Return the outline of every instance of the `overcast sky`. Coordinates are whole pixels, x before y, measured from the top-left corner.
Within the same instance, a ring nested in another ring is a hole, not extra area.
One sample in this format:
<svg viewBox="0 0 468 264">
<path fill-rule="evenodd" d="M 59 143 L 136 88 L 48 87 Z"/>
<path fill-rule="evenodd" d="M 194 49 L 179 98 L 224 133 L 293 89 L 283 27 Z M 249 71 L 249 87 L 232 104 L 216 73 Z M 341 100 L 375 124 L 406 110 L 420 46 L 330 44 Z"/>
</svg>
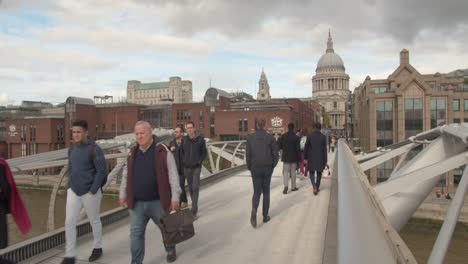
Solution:
<svg viewBox="0 0 468 264">
<path fill-rule="evenodd" d="M 311 97 L 311 81 L 318 59 L 325 52 L 328 30 L 331 29 L 336 53 L 343 58 L 352 90 L 369 75 L 373 78 L 385 78 L 398 66 L 400 49 L 410 49 L 410 62 L 422 73 L 447 72 L 468 67 L 468 0 L 340 0 L 318 1 L 294 0 L 160 0 L 0 0 L 0 105 L 18 103 L 22 100 L 38 100 L 61 103 L 69 96 L 89 97 L 108 94 L 118 97 L 125 96 L 127 80 L 139 80 L 143 82 L 165 81 L 176 75 L 193 81 L 194 100 L 200 100 L 212 80 L 212 86 L 229 91 L 241 90 L 253 94 L 257 88 L 262 66 L 265 70 L 273 97 Z"/>
</svg>

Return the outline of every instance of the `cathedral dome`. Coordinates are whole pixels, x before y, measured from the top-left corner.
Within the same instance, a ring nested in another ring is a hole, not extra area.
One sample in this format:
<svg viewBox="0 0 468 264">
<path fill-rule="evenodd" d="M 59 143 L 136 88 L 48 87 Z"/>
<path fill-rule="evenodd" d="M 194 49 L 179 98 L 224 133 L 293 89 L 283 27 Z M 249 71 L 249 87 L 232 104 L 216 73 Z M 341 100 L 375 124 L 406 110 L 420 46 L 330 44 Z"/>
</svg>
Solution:
<svg viewBox="0 0 468 264">
<path fill-rule="evenodd" d="M 343 61 L 339 55 L 333 52 L 329 52 L 331 53 L 326 53 L 322 55 L 317 65 L 316 72 L 327 69 L 327 68 L 334 69 L 338 69 L 345 70 L 344 64 Z"/>
<path fill-rule="evenodd" d="M 331 33 L 329 31 L 329 35 L 327 45 L 326 54 L 322 55 L 318 62 L 316 70 L 316 72 L 322 71 L 326 71 L 328 69 L 336 70 L 336 69 L 340 70 L 345 71 L 345 69 L 343 61 L 339 55 L 334 52 L 333 46 L 333 42 L 331 37 Z"/>
</svg>

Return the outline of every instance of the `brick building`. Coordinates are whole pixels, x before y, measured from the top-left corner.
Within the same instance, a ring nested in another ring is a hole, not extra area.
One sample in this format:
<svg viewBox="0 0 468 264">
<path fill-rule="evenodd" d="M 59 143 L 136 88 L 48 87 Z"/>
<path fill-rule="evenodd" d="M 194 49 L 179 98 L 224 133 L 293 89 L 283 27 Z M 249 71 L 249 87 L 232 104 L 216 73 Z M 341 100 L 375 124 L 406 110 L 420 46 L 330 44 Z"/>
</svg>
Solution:
<svg viewBox="0 0 468 264">
<path fill-rule="evenodd" d="M 11 121 L 24 118 L 30 116 L 41 117 L 63 117 L 63 107 L 59 105 L 54 107 L 49 103 L 30 101 L 23 101 L 21 105 L 15 106 L 0 107 L 0 156 L 4 158 L 10 158 L 9 153 L 7 140 L 10 132 Z"/>
<path fill-rule="evenodd" d="M 88 121 L 89 137 L 96 140 L 103 139 L 110 139 L 122 134 L 132 133 L 134 125 L 137 121 L 141 119 L 142 110 L 144 106 L 135 104 L 120 103 L 100 104 L 95 104 L 93 100 L 86 98 L 70 97 L 66 99 L 65 116 L 65 125 L 66 137 L 65 142 L 67 147 L 69 146 L 71 138 L 71 127 L 74 120 L 83 119 Z"/>
<path fill-rule="evenodd" d="M 248 134 L 255 128 L 257 117 L 264 117 L 267 121 L 267 125 L 266 129 L 272 133 L 276 133 L 281 134 L 287 131 L 287 126 L 289 122 L 295 123 L 296 128 L 306 128 L 311 130 L 315 115 L 310 103 L 304 102 L 297 98 L 293 98 L 262 100 L 254 100 L 250 95 L 242 93 L 233 94 L 214 88 L 209 88 L 206 92 L 204 98 L 204 102 L 196 103 L 174 104 L 172 107 L 172 122 L 174 125 L 183 124 L 190 120 L 194 122 L 198 130 L 206 137 L 212 138 L 216 140 L 234 140 L 245 139 Z"/>
</svg>

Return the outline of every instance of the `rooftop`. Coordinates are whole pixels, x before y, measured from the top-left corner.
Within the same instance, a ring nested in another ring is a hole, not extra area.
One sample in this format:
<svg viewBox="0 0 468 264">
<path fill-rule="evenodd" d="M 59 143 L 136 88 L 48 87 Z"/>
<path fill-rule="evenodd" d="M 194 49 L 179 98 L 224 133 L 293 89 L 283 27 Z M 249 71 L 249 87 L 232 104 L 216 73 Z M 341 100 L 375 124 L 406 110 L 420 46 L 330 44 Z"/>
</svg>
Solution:
<svg viewBox="0 0 468 264">
<path fill-rule="evenodd" d="M 151 83 L 141 83 L 136 85 L 135 88 L 136 89 L 142 90 L 151 89 L 165 89 L 169 87 L 169 82 L 155 82 Z"/>
</svg>

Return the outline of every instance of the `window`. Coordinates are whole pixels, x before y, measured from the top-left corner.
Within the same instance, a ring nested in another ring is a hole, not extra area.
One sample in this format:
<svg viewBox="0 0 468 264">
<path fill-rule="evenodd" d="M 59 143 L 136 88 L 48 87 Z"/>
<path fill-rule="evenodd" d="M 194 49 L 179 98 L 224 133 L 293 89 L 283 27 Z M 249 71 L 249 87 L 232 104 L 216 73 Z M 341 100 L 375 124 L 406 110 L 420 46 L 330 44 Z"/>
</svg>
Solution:
<svg viewBox="0 0 468 264">
<path fill-rule="evenodd" d="M 239 125 L 238 131 L 241 132 L 243 131 L 243 120 L 241 119 L 240 118 L 238 123 Z"/>
<path fill-rule="evenodd" d="M 393 101 L 389 100 L 383 101 L 376 101 L 376 119 L 377 141 L 377 147 L 381 147 L 393 144 Z"/>
<path fill-rule="evenodd" d="M 30 143 L 29 149 L 30 147 L 30 155 L 38 154 L 37 153 L 37 145 L 34 143 Z"/>
<path fill-rule="evenodd" d="M 203 129 L 204 125 L 203 110 L 200 110 L 199 113 L 199 129 Z"/>
<path fill-rule="evenodd" d="M 21 146 L 21 154 L 22 156 L 26 156 L 27 155 L 26 150 L 26 143 L 22 143 Z"/>
<path fill-rule="evenodd" d="M 464 99 L 464 111 L 468 111 L 468 100 L 466 99 Z"/>
<path fill-rule="evenodd" d="M 405 122 L 406 138 L 410 137 L 422 132 L 423 128 L 423 98 L 405 98 Z"/>
<path fill-rule="evenodd" d="M 333 102 L 333 107 L 336 108 L 337 108 L 337 102 Z"/>
<path fill-rule="evenodd" d="M 464 118 L 464 122 L 463 120 L 464 123 L 468 123 L 468 118 Z"/>
<path fill-rule="evenodd" d="M 452 102 L 452 110 L 455 111 L 460 111 L 460 100 L 458 99 L 454 99 Z"/>
<path fill-rule="evenodd" d="M 375 94 L 382 93 L 388 92 L 387 91 L 387 87 L 375 87 L 373 88 L 372 88 Z"/>
<path fill-rule="evenodd" d="M 453 123 L 460 123 L 460 119 L 458 118 L 454 118 L 453 121 Z"/>
<path fill-rule="evenodd" d="M 20 139 L 22 142 L 26 141 L 26 127 L 25 125 L 21 125 L 20 130 Z"/>
<path fill-rule="evenodd" d="M 64 141 L 64 126 L 62 125 L 57 125 L 57 141 Z"/>
<path fill-rule="evenodd" d="M 244 132 L 247 132 L 248 130 L 248 120 L 246 119 L 244 119 Z"/>
<path fill-rule="evenodd" d="M 446 102 L 445 98 L 432 98 L 431 101 L 431 128 L 434 128 L 438 126 L 442 125 L 446 123 Z"/>
</svg>

